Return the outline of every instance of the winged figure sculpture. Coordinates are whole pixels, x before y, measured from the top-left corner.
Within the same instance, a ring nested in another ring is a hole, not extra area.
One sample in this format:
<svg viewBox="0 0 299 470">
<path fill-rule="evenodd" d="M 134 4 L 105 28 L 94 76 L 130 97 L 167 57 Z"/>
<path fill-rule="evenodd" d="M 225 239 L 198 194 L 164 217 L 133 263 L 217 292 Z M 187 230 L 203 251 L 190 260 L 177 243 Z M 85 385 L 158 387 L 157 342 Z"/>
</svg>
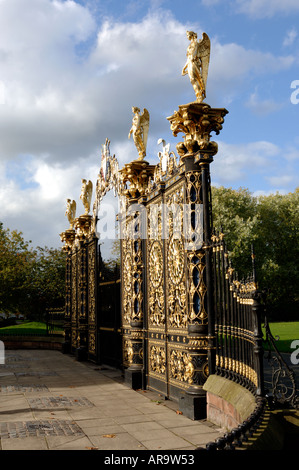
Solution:
<svg viewBox="0 0 299 470">
<path fill-rule="evenodd" d="M 70 229 L 73 229 L 74 222 L 76 217 L 76 202 L 75 200 L 67 199 L 67 206 L 65 214 L 68 218 L 68 220 L 70 224 Z"/>
<path fill-rule="evenodd" d="M 203 32 L 201 41 L 197 41 L 197 34 L 191 31 L 187 31 L 187 36 L 190 41 L 190 43 L 187 49 L 187 60 L 182 71 L 182 75 L 189 75 L 190 80 L 195 92 L 196 97 L 196 101 L 201 103 L 206 98 L 206 90 L 208 71 L 210 59 L 210 40 L 207 34 Z"/>
<path fill-rule="evenodd" d="M 140 109 L 137 107 L 132 107 L 132 111 L 134 114 L 132 121 L 132 126 L 129 132 L 128 139 L 132 135 L 136 147 L 139 155 L 138 160 L 143 160 L 146 155 L 146 147 L 147 143 L 149 126 L 150 116 L 148 111 L 145 107 L 142 114 L 140 114 Z"/>
<path fill-rule="evenodd" d="M 80 198 L 82 201 L 83 205 L 85 209 L 85 213 L 86 215 L 89 213 L 90 209 L 92 194 L 93 186 L 91 181 L 89 180 L 87 183 L 86 179 L 82 179 L 82 185 Z"/>
</svg>

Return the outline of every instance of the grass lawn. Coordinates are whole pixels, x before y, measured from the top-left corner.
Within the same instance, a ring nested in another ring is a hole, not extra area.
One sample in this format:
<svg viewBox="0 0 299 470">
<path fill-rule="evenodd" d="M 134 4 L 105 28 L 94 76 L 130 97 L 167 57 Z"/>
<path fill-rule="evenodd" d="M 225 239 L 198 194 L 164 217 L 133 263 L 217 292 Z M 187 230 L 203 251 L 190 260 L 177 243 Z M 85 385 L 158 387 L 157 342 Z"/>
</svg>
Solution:
<svg viewBox="0 0 299 470">
<path fill-rule="evenodd" d="M 295 340 L 299 340 L 299 322 L 274 322 L 269 324 L 270 330 L 274 338 L 279 337 L 275 344 L 277 348 L 280 352 L 284 352 L 291 353 L 295 350 L 291 348 L 291 343 Z M 266 329 L 262 328 L 263 332 L 265 339 L 265 330 Z M 263 345 L 266 347 L 266 344 Z"/>
<path fill-rule="evenodd" d="M 20 335 L 24 334 L 27 335 L 31 335 L 29 334 L 36 335 L 40 334 L 42 335 L 46 334 L 47 329 L 46 324 L 47 323 L 39 322 L 26 322 L 16 325 L 12 325 L 1 328 L 0 329 L 0 334 L 2 335 L 6 334 L 13 335 L 13 334 Z"/>
</svg>

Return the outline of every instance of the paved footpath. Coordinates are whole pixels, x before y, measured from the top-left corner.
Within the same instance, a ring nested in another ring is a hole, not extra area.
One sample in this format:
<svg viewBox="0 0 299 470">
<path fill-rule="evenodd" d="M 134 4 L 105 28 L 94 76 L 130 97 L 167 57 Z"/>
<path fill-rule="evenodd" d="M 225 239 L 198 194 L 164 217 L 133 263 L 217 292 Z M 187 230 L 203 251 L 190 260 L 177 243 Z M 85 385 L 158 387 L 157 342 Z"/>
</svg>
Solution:
<svg viewBox="0 0 299 470">
<path fill-rule="evenodd" d="M 223 435 L 224 431 L 204 420 L 193 421 L 178 413 L 176 403 L 169 400 L 165 401 L 157 394 L 150 391 L 134 391 L 123 383 L 120 371 L 109 368 L 102 368 L 92 363 L 76 361 L 73 356 L 65 355 L 58 351 L 30 350 L 6 350 L 5 355 L 5 364 L 0 366 L 0 449 L 5 450 L 173 450 L 195 450 Z"/>
</svg>

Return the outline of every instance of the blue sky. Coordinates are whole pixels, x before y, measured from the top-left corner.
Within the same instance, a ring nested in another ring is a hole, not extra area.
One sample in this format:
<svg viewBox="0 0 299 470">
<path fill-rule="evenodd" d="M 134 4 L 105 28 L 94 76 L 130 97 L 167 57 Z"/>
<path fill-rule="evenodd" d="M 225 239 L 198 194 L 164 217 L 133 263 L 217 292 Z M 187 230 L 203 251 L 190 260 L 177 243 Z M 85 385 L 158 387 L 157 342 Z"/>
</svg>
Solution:
<svg viewBox="0 0 299 470">
<path fill-rule="evenodd" d="M 77 215 L 84 210 L 80 200 L 81 178 L 91 179 L 95 185 L 100 165 L 101 147 L 107 136 L 111 141 L 110 150 L 119 160 L 120 166 L 136 158 L 136 150 L 128 135 L 132 117 L 131 106 L 147 107 L 151 116 L 147 154 L 147 161 L 158 162 L 158 139 L 162 138 L 171 143 L 171 151 L 181 139 L 173 137 L 167 119 L 179 105 L 195 100 L 194 93 L 188 78 L 181 76 L 188 44 L 186 30 L 195 30 L 199 37 L 204 30 L 211 38 L 211 55 L 206 102 L 212 106 L 225 108 L 229 111 L 220 135 L 214 137 L 220 148 L 211 167 L 212 184 L 235 188 L 246 187 L 254 194 L 287 193 L 299 186 L 299 107 L 296 103 L 299 97 L 299 0 L 169 0 L 138 1 L 102 0 L 0 0 L 0 219 L 6 227 L 22 231 L 26 240 L 32 240 L 33 245 L 61 247 L 59 235 L 68 226 L 65 214 L 66 198 L 77 200 Z"/>
</svg>

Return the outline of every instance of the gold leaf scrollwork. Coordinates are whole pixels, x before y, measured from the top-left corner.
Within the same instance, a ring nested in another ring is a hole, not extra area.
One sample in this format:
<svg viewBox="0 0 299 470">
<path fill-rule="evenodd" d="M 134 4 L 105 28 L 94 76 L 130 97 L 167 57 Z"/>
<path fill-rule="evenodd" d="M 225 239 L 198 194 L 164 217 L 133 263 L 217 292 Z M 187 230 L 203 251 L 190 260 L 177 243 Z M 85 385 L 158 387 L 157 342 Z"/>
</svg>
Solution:
<svg viewBox="0 0 299 470">
<path fill-rule="evenodd" d="M 176 328 L 186 327 L 188 318 L 187 317 L 185 305 L 186 295 L 184 286 L 181 285 L 179 288 L 174 289 L 174 293 L 170 294 L 169 299 L 169 322 L 172 327 L 178 327 Z"/>
<path fill-rule="evenodd" d="M 168 254 L 168 266 L 169 276 L 174 285 L 178 285 L 180 282 L 184 272 L 184 255 L 183 244 L 181 239 L 172 237 L 169 243 Z"/>
<path fill-rule="evenodd" d="M 152 371 L 161 374 L 165 374 L 166 366 L 166 355 L 165 350 L 163 347 L 157 346 L 152 346 L 150 350 L 150 367 Z"/>
<path fill-rule="evenodd" d="M 95 291 L 96 293 L 95 277 L 93 274 L 95 270 L 95 261 L 96 263 L 95 254 L 95 246 L 96 245 L 92 244 L 89 246 L 88 253 L 88 310 L 89 322 L 93 323 L 95 322 L 96 314 L 96 304 Z"/>
<path fill-rule="evenodd" d="M 159 286 L 162 280 L 163 270 L 163 257 L 162 252 L 161 245 L 158 241 L 154 241 L 150 250 L 149 257 L 149 274 L 150 280 L 154 288 L 160 287 Z"/>
<path fill-rule="evenodd" d="M 194 371 L 195 369 L 193 364 L 191 355 L 186 352 L 177 350 L 172 350 L 170 356 L 170 367 L 171 377 L 179 381 L 184 382 L 191 384 L 193 381 Z"/>
<path fill-rule="evenodd" d="M 149 302 L 149 319 L 152 324 L 157 326 L 162 325 L 165 323 L 164 305 L 164 298 L 163 289 L 159 289 L 159 291 L 156 291 L 154 295 L 150 295 Z"/>
<path fill-rule="evenodd" d="M 124 353 L 124 362 L 128 364 L 132 364 L 133 360 L 134 352 L 132 342 L 129 340 L 125 340 L 124 343 L 124 349 L 123 347 Z"/>
<path fill-rule="evenodd" d="M 96 337 L 95 333 L 93 333 L 89 332 L 89 338 L 88 336 L 89 344 L 89 352 L 94 353 L 96 349 Z"/>
</svg>

